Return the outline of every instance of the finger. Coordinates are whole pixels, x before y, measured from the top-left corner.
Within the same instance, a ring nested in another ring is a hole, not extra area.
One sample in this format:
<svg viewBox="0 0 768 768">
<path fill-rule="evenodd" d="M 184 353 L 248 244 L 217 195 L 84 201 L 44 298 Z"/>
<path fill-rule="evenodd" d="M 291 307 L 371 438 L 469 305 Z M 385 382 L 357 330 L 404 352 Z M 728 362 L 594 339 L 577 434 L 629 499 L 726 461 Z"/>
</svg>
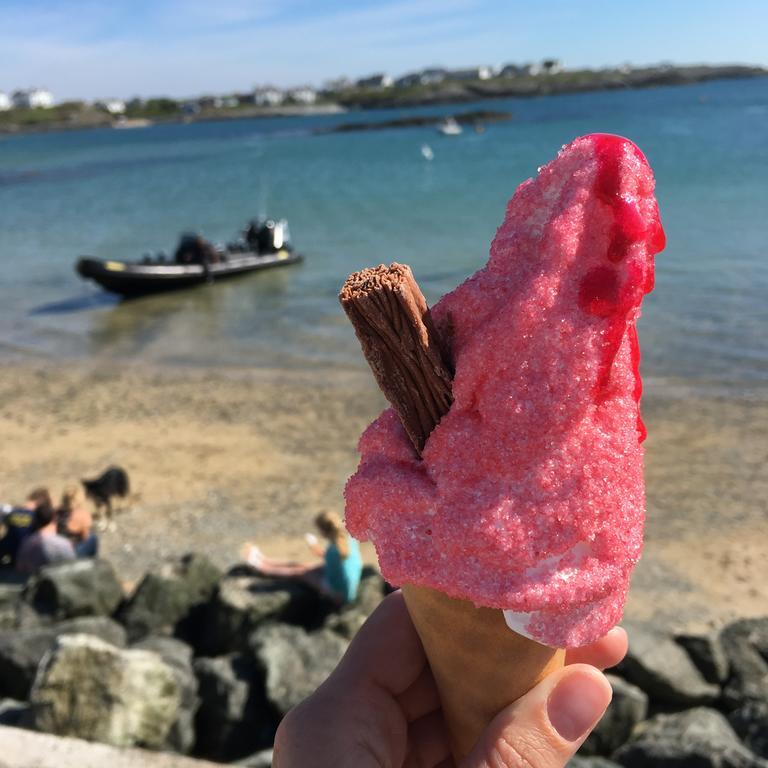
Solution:
<svg viewBox="0 0 768 768">
<path fill-rule="evenodd" d="M 547 677 L 528 693 L 498 715 L 486 730 L 468 758 L 461 763 L 462 768 L 562 768 L 577 750 L 604 712 L 612 696 L 610 685 L 602 673 L 590 665 L 578 664 L 560 670 Z"/>
<path fill-rule="evenodd" d="M 339 678 L 358 685 L 361 681 L 372 683 L 394 696 L 400 696 L 418 679 L 426 665 L 426 659 L 421 642 L 408 614 L 402 594 L 398 591 L 387 596 L 367 620 L 351 644 L 335 674 Z"/>
<path fill-rule="evenodd" d="M 409 723 L 436 710 L 441 706 L 438 691 L 431 670 L 426 665 L 420 675 L 412 685 L 396 699 Z"/>
<path fill-rule="evenodd" d="M 614 627 L 608 634 L 594 643 L 580 648 L 569 650 L 566 655 L 566 664 L 573 664 L 578 663 L 589 664 L 602 670 L 616 665 L 623 659 L 627 652 L 628 646 L 627 632 L 622 627 Z"/>
<path fill-rule="evenodd" d="M 450 751 L 448 739 L 442 712 L 436 711 L 409 724 L 409 745 L 406 759 L 402 768 L 434 768 L 450 757 Z"/>
</svg>

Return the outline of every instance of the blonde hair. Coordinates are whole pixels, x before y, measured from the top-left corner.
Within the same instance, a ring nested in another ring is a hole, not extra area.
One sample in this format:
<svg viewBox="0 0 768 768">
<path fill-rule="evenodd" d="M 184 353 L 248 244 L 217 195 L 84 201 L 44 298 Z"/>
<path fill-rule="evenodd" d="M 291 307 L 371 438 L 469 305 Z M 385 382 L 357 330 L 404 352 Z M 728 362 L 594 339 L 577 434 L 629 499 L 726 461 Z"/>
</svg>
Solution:
<svg viewBox="0 0 768 768">
<path fill-rule="evenodd" d="M 86 502 L 84 493 L 82 489 L 79 485 L 72 485 L 66 487 L 62 495 L 60 509 L 62 513 L 67 514 L 71 512 L 78 507 L 84 506 Z"/>
<path fill-rule="evenodd" d="M 314 522 L 317 527 L 324 536 L 335 545 L 342 559 L 345 559 L 349 554 L 349 546 L 346 531 L 340 518 L 335 512 L 325 511 L 317 515 Z"/>
</svg>

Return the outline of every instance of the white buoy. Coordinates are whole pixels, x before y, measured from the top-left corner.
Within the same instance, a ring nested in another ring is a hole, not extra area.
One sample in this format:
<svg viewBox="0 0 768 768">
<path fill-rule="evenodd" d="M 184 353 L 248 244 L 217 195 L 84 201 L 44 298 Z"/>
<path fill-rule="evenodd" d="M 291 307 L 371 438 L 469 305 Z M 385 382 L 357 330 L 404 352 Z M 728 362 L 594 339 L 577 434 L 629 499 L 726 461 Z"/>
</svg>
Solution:
<svg viewBox="0 0 768 768">
<path fill-rule="evenodd" d="M 429 161 L 433 160 L 434 156 L 433 149 L 426 143 L 421 145 L 421 153 L 425 160 Z"/>
</svg>

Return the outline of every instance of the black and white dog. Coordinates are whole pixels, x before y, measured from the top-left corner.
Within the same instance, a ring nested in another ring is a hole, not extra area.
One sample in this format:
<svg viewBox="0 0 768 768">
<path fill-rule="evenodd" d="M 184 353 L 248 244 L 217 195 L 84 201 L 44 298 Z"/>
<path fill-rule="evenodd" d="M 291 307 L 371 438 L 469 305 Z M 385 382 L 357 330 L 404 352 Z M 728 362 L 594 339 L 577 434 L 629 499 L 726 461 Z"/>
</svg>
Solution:
<svg viewBox="0 0 768 768">
<path fill-rule="evenodd" d="M 102 507 L 106 507 L 106 519 L 112 519 L 112 501 L 114 497 L 124 498 L 128 495 L 130 488 L 128 474 L 123 468 L 116 466 L 111 466 L 98 477 L 91 480 L 85 479 L 81 481 L 88 497 L 93 500 L 96 506 L 97 515 L 101 511 Z"/>
</svg>

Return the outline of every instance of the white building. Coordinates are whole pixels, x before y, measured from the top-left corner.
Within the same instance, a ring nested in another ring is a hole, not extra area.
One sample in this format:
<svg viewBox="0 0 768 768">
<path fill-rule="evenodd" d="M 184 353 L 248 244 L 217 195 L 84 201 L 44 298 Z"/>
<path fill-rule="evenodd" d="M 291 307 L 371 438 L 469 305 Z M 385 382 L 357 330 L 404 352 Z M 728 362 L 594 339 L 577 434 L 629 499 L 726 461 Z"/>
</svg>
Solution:
<svg viewBox="0 0 768 768">
<path fill-rule="evenodd" d="M 487 66 L 480 66 L 469 68 L 452 70 L 447 73 L 448 78 L 459 81 L 466 81 L 485 80 L 490 79 L 493 75 L 493 70 Z"/>
<path fill-rule="evenodd" d="M 4 92 L 0 91 L 0 111 L 6 111 L 12 108 L 12 103 L 10 97 Z"/>
<path fill-rule="evenodd" d="M 388 88 L 394 86 L 394 80 L 390 75 L 382 73 L 378 73 L 358 80 L 357 79 L 356 86 L 362 88 Z"/>
<path fill-rule="evenodd" d="M 255 89 L 254 94 L 254 104 L 261 106 L 278 106 L 283 103 L 285 97 L 282 91 L 274 87 L 268 86 Z"/>
<path fill-rule="evenodd" d="M 125 113 L 126 109 L 125 101 L 118 99 L 105 99 L 107 100 L 96 101 L 95 106 L 113 115 L 121 115 Z"/>
<path fill-rule="evenodd" d="M 306 86 L 302 86 L 288 90 L 287 96 L 295 102 L 301 104 L 315 104 L 317 97 L 316 91 L 310 87 Z"/>
<path fill-rule="evenodd" d="M 53 96 L 50 91 L 44 89 L 32 88 L 27 90 L 19 90 L 14 93 L 12 98 L 14 107 L 25 108 L 51 108 L 54 103 Z"/>
</svg>

